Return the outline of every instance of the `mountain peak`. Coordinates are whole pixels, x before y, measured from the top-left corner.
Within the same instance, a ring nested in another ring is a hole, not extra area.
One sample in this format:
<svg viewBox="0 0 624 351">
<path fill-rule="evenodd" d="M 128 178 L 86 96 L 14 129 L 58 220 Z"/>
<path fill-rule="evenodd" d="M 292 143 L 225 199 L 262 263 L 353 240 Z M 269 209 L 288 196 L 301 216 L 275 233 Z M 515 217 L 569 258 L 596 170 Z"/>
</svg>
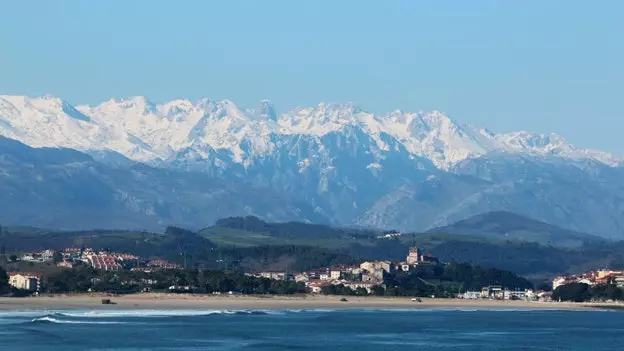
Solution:
<svg viewBox="0 0 624 351">
<path fill-rule="evenodd" d="M 260 101 L 257 107 L 251 111 L 252 116 L 261 119 L 269 119 L 267 120 L 277 121 L 279 117 L 278 116 L 275 110 L 274 104 L 269 100 L 264 99 Z"/>
<path fill-rule="evenodd" d="M 7 119 L 4 135 L 17 138 L 23 134 L 22 141 L 37 140 L 36 145 L 53 145 L 54 136 L 34 132 L 27 124 L 63 115 L 89 123 L 100 133 L 95 140 L 91 131 L 74 129 L 62 130 L 63 146 L 78 144 L 84 150 L 100 150 L 112 144 L 116 145 L 114 150 L 130 158 L 136 158 L 136 145 L 143 145 L 145 153 L 140 157 L 168 158 L 185 145 L 195 145 L 194 140 L 199 135 L 214 148 L 241 155 L 249 151 L 249 144 L 264 145 L 253 150 L 275 151 L 272 135 L 308 135 L 318 137 L 333 133 L 344 133 L 355 129 L 368 136 L 381 150 L 388 150 L 390 144 L 406 150 L 412 158 L 427 158 L 440 169 L 447 170 L 462 161 L 491 153 L 512 152 L 548 157 L 552 156 L 577 159 L 590 159 L 612 166 L 621 165 L 624 159 L 607 153 L 593 150 L 579 150 L 558 135 L 521 132 L 495 134 L 485 129 L 456 123 L 440 110 L 412 113 L 399 110 L 383 115 L 366 112 L 354 103 L 321 103 L 312 107 L 297 108 L 279 115 L 270 100 L 261 100 L 254 109 L 241 110 L 230 100 L 215 100 L 204 98 L 193 103 L 187 100 L 179 99 L 156 105 L 142 95 L 118 100 L 112 99 L 95 107 L 81 106 L 77 109 L 67 102 L 52 96 L 33 98 L 18 96 L 5 96 L 0 107 L 0 120 Z M 21 117 L 25 120 L 22 127 L 8 120 Z M 61 124 L 58 128 L 70 128 Z"/>
</svg>

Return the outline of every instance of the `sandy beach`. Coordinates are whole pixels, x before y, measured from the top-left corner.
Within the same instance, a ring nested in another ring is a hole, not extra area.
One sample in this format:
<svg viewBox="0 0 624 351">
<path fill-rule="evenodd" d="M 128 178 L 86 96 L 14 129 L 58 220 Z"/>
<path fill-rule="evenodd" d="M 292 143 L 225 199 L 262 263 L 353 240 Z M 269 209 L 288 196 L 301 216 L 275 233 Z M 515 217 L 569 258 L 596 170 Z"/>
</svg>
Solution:
<svg viewBox="0 0 624 351">
<path fill-rule="evenodd" d="M 346 302 L 340 300 L 340 296 L 307 295 L 295 296 L 272 296 L 184 295 L 147 293 L 119 296 L 97 294 L 63 295 L 16 298 L 0 298 L 0 310 L 79 309 L 109 309 L 113 310 L 124 309 L 194 309 L 216 310 L 237 309 L 317 309 L 324 308 L 331 309 L 354 308 L 406 308 L 449 309 L 561 309 L 580 310 L 596 308 L 609 308 L 610 305 L 567 303 L 514 301 L 480 300 L 438 299 L 422 299 L 422 302 L 413 302 L 410 298 L 372 297 L 348 297 Z M 110 305 L 102 305 L 102 298 L 110 298 L 116 304 Z"/>
</svg>

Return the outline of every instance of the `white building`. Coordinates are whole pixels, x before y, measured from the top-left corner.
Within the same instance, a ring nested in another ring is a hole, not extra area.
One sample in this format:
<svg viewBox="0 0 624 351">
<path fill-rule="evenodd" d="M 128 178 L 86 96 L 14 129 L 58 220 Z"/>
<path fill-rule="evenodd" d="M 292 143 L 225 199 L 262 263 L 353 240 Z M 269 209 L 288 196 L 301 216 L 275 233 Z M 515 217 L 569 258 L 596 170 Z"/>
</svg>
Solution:
<svg viewBox="0 0 624 351">
<path fill-rule="evenodd" d="M 461 298 L 466 299 L 481 299 L 482 297 L 482 292 L 480 291 L 467 291 L 461 295 L 460 296 Z"/>
<path fill-rule="evenodd" d="M 8 273 L 9 279 L 9 284 L 15 288 L 30 291 L 39 291 L 40 287 L 40 283 L 41 277 L 39 274 L 33 273 L 16 272 Z"/>
<path fill-rule="evenodd" d="M 330 278 L 333 279 L 340 279 L 342 274 L 341 270 L 331 270 L 330 273 Z"/>
<path fill-rule="evenodd" d="M 367 293 L 371 293 L 372 289 L 376 284 L 363 282 L 346 282 L 342 284 L 346 287 L 348 287 L 352 290 L 356 290 L 360 288 L 366 289 Z"/>
</svg>

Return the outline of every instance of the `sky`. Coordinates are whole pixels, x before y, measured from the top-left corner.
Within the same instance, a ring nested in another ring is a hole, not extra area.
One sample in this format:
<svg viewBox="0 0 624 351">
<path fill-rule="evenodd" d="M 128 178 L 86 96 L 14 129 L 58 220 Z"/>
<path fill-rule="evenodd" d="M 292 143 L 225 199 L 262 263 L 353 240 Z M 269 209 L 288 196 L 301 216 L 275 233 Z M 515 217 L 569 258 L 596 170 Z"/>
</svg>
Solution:
<svg viewBox="0 0 624 351">
<path fill-rule="evenodd" d="M 528 131 L 560 134 L 577 146 L 600 149 L 624 155 L 624 87 L 624 20 L 624 0 L 594 2 L 569 0 L 479 1 L 383 1 L 349 0 L 283 1 L 195 0 L 166 1 L 152 0 L 64 1 L 0 0 L 0 94 L 39 95 L 52 94 L 75 104 L 97 104 L 113 97 L 146 96 L 155 103 L 178 98 L 199 98 L 230 99 L 243 108 L 255 107 L 261 99 L 271 99 L 279 112 L 323 102 L 352 102 L 370 112 L 441 110 L 458 122 L 484 126 L 495 132 Z"/>
</svg>

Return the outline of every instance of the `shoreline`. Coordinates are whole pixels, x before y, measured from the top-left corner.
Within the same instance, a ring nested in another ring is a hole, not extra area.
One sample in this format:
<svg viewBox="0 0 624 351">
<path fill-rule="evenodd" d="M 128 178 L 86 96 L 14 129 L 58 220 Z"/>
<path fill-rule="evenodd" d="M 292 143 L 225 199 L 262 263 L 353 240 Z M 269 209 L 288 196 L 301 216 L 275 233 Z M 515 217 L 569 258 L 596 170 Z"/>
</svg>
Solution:
<svg viewBox="0 0 624 351">
<path fill-rule="evenodd" d="M 59 295 L 20 298 L 10 297 L 0 297 L 0 312 L 23 310 L 55 310 L 80 309 L 103 310 L 203 310 L 269 310 L 292 309 L 426 309 L 446 310 L 451 309 L 470 309 L 493 310 L 513 309 L 538 310 L 615 310 L 624 309 L 623 304 L 595 303 L 532 302 L 526 301 L 440 299 L 422 298 L 422 302 L 413 302 L 410 297 L 367 297 L 346 296 L 347 302 L 341 301 L 342 296 L 311 295 L 285 296 L 281 295 L 256 296 L 252 295 L 191 295 L 156 293 L 141 293 L 143 294 L 119 295 L 93 294 Z M 115 304 L 107 305 L 101 304 L 104 298 L 110 299 Z"/>
</svg>

